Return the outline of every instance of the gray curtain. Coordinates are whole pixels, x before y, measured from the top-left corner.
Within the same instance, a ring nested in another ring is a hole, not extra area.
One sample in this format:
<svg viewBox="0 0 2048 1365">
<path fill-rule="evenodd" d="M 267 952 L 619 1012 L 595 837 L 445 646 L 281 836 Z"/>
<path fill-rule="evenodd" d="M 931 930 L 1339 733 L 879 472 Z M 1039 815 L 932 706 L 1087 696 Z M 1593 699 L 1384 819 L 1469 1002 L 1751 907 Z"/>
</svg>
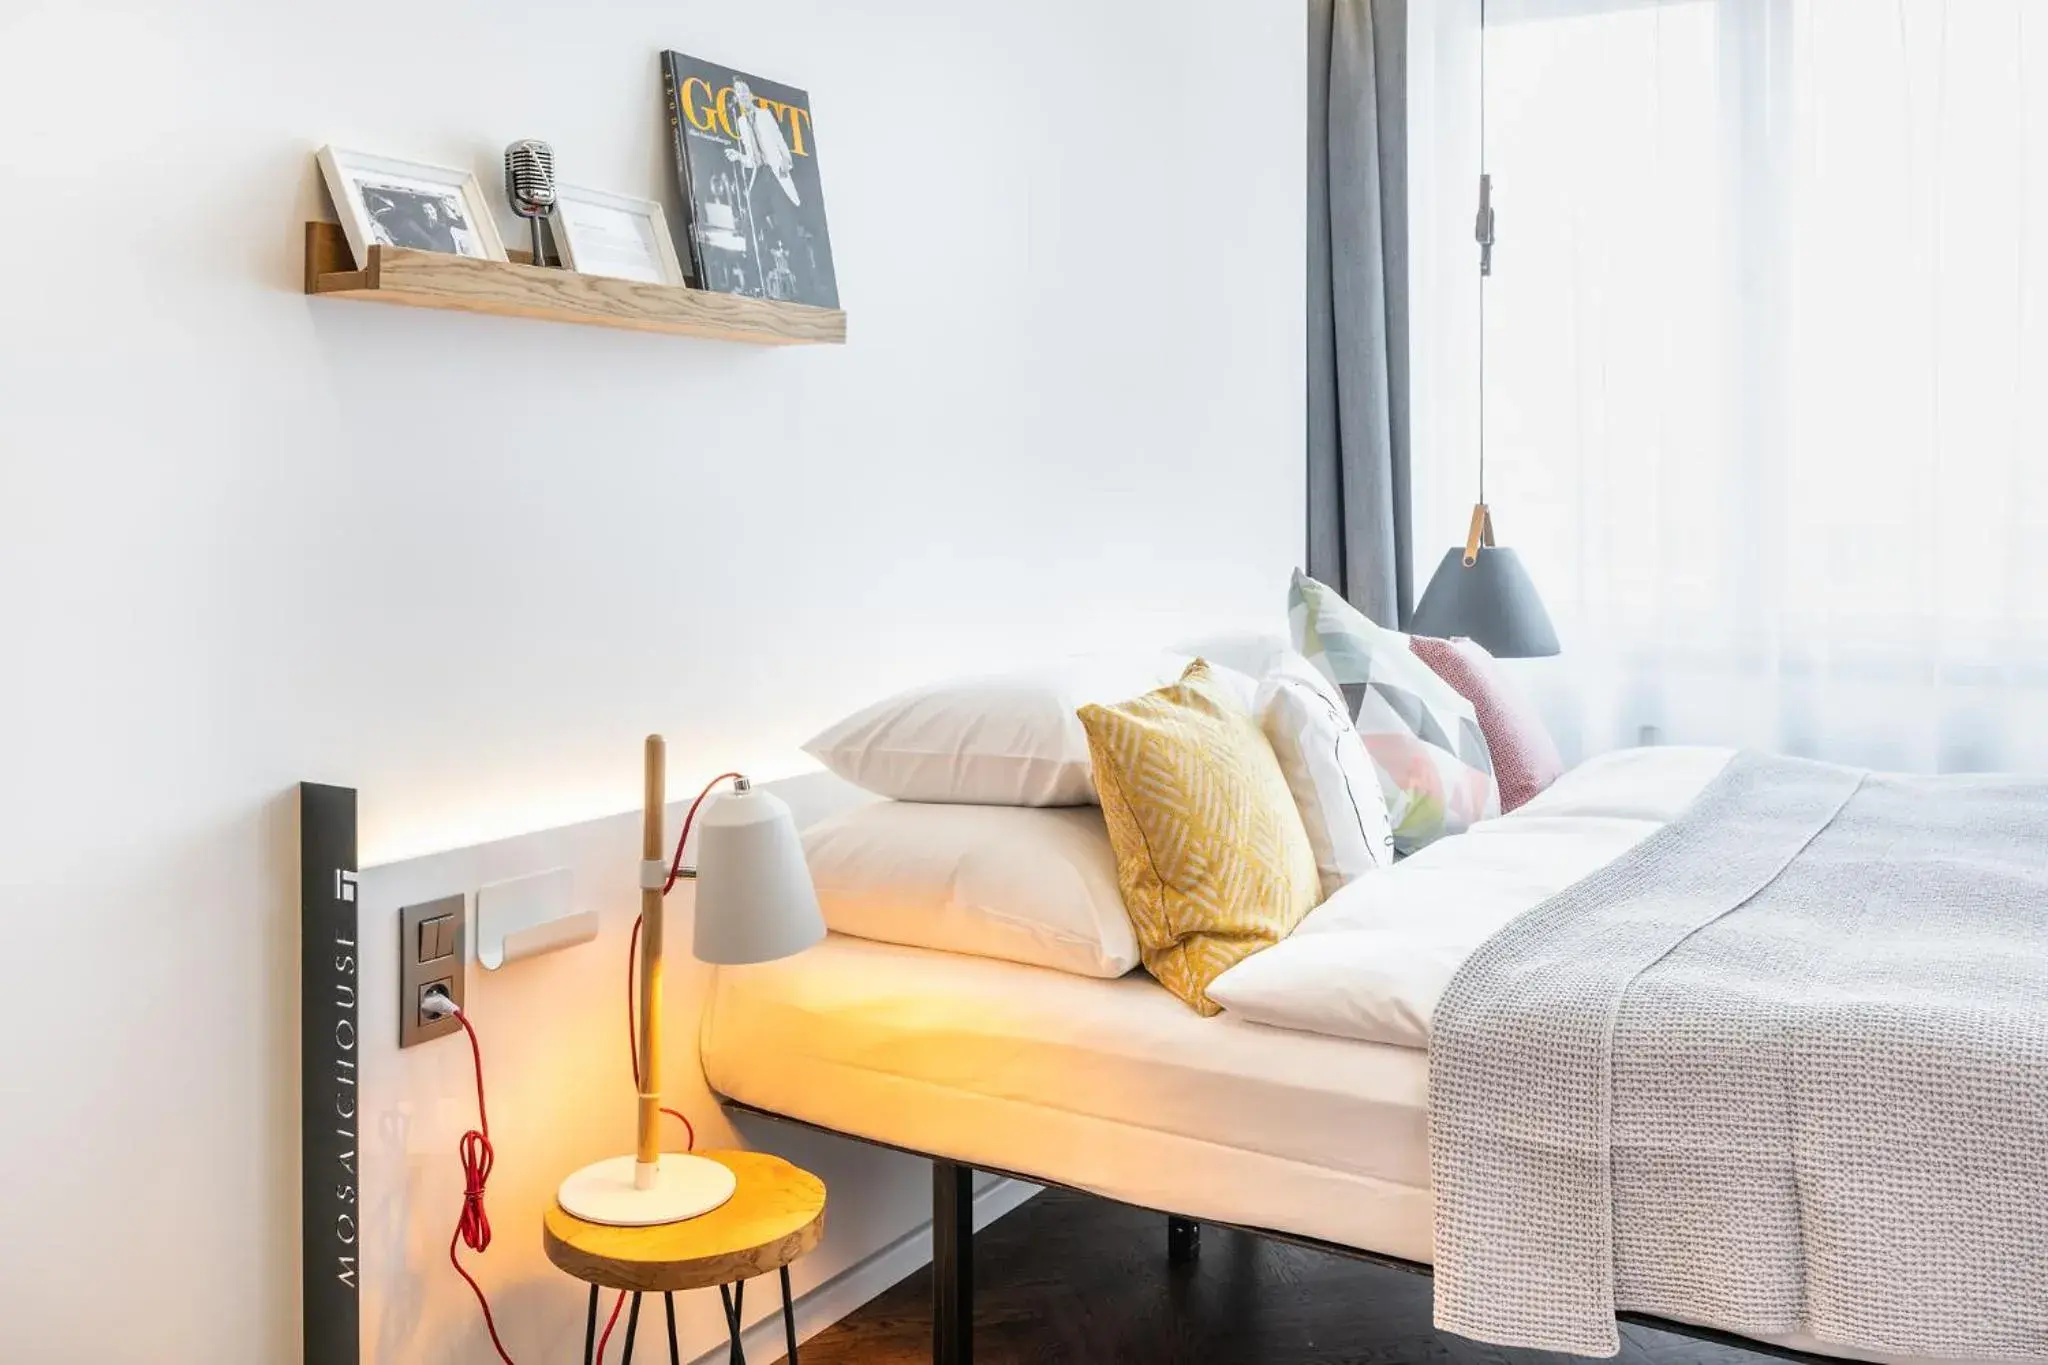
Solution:
<svg viewBox="0 0 2048 1365">
<path fill-rule="evenodd" d="M 1383 625 L 1404 625 L 1414 604 L 1410 547 L 1406 145 L 1406 0 L 1310 0 L 1308 97 L 1307 570 Z"/>
</svg>

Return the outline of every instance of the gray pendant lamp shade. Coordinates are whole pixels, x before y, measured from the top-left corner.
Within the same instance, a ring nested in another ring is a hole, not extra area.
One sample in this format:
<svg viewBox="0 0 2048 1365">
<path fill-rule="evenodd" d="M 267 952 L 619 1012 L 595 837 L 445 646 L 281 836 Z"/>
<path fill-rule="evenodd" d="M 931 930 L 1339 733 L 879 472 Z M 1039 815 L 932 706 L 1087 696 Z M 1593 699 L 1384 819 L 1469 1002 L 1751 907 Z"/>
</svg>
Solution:
<svg viewBox="0 0 2048 1365">
<path fill-rule="evenodd" d="M 1454 546 L 1446 552 L 1409 623 L 1409 630 L 1416 635 L 1443 637 L 1461 636 L 1472 639 L 1496 658 L 1546 657 L 1558 654 L 1561 650 L 1552 623 L 1527 572 L 1514 549 L 1481 544 L 1468 562 L 1466 548 Z"/>
<path fill-rule="evenodd" d="M 788 957 L 822 940 L 825 927 L 790 807 L 772 793 L 756 790 L 742 778 L 735 791 L 709 802 L 703 813 L 695 888 L 693 955 L 703 962 L 734 965 L 765 962 Z"/>
</svg>

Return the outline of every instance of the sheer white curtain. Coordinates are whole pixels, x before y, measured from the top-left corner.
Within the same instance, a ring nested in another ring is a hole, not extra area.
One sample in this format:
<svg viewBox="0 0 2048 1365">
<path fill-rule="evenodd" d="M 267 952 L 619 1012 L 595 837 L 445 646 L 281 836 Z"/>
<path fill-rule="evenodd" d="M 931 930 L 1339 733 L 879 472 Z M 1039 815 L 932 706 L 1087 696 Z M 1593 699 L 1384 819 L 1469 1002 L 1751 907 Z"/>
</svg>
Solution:
<svg viewBox="0 0 2048 1365">
<path fill-rule="evenodd" d="M 1491 0 L 1486 73 L 1488 163 L 1495 177 L 1501 241 L 1486 298 L 1488 489 L 1504 538 L 1526 558 L 1565 640 L 1550 700 L 1584 753 L 1637 741 L 1649 728 L 1661 741 L 1747 744 L 1894 769 L 2048 769 L 2048 20 L 2044 0 Z M 1462 523 L 1472 451 L 1452 443 L 1417 453 L 1455 471 L 1428 481 L 1435 506 L 1417 509 L 1423 569 Z M 1431 401 L 1471 403 L 1446 382 Z M 1469 236 L 1469 216 L 1431 229 Z"/>
</svg>

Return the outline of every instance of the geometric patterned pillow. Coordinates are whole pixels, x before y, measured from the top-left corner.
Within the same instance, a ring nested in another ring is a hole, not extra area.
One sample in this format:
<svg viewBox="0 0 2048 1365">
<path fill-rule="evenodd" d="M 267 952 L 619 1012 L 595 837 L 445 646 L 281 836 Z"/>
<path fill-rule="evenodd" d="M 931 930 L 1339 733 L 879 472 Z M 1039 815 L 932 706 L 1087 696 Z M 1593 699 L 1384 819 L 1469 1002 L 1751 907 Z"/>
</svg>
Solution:
<svg viewBox="0 0 2048 1365">
<path fill-rule="evenodd" d="M 1395 850 L 1404 855 L 1502 812 L 1490 751 L 1473 706 L 1411 651 L 1408 636 L 1376 625 L 1330 588 L 1296 570 L 1289 592 L 1289 617 L 1294 646 L 1342 692 L 1377 771 L 1392 824 Z"/>
<path fill-rule="evenodd" d="M 1163 986 L 1205 1016 L 1220 1011 L 1206 993 L 1208 985 L 1237 962 L 1284 939 L 1321 899 L 1316 858 L 1273 748 L 1228 684 L 1197 659 L 1177 683 L 1116 705 L 1084 705 L 1076 712 L 1088 737 L 1094 781 L 1116 858 L 1119 885 L 1146 968 Z"/>
<path fill-rule="evenodd" d="M 1465 637 L 1446 639 L 1417 636 L 1411 638 L 1412 651 L 1472 704 L 1494 764 L 1503 812 L 1513 811 L 1547 789 L 1564 772 L 1563 760 L 1538 710 L 1483 646 Z"/>
<path fill-rule="evenodd" d="M 1256 715 L 1286 778 L 1315 854 L 1325 900 L 1358 878 L 1389 867 L 1394 861 L 1392 829 L 1376 770 L 1340 696 L 1312 666 L 1290 650 L 1262 680 L 1256 695 Z"/>
</svg>

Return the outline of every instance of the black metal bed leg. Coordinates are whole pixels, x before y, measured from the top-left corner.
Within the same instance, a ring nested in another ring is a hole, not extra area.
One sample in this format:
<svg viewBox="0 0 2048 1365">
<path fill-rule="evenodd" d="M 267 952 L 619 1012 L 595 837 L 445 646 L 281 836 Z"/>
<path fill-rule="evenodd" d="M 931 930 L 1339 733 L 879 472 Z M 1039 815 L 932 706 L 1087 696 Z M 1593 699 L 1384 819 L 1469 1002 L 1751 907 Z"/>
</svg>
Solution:
<svg viewBox="0 0 2048 1365">
<path fill-rule="evenodd" d="M 1197 1221 L 1170 1214 L 1167 1221 L 1167 1257 L 1169 1265 L 1185 1265 L 1194 1263 L 1199 1259 L 1201 1227 Z"/>
<path fill-rule="evenodd" d="M 972 1167 L 936 1159 L 933 1163 L 933 1266 L 934 1302 L 932 1359 L 935 1365 L 972 1365 L 973 1278 Z"/>
<path fill-rule="evenodd" d="M 798 1344 L 793 1312 L 793 1302 L 789 1267 L 785 1264 L 780 1270 L 786 1345 L 785 1365 L 798 1365 Z"/>
<path fill-rule="evenodd" d="M 584 1365 L 594 1365 L 597 1318 L 600 1292 L 598 1286 L 593 1283 L 590 1287 L 586 1326 L 586 1335 L 584 1355 Z"/>
</svg>

